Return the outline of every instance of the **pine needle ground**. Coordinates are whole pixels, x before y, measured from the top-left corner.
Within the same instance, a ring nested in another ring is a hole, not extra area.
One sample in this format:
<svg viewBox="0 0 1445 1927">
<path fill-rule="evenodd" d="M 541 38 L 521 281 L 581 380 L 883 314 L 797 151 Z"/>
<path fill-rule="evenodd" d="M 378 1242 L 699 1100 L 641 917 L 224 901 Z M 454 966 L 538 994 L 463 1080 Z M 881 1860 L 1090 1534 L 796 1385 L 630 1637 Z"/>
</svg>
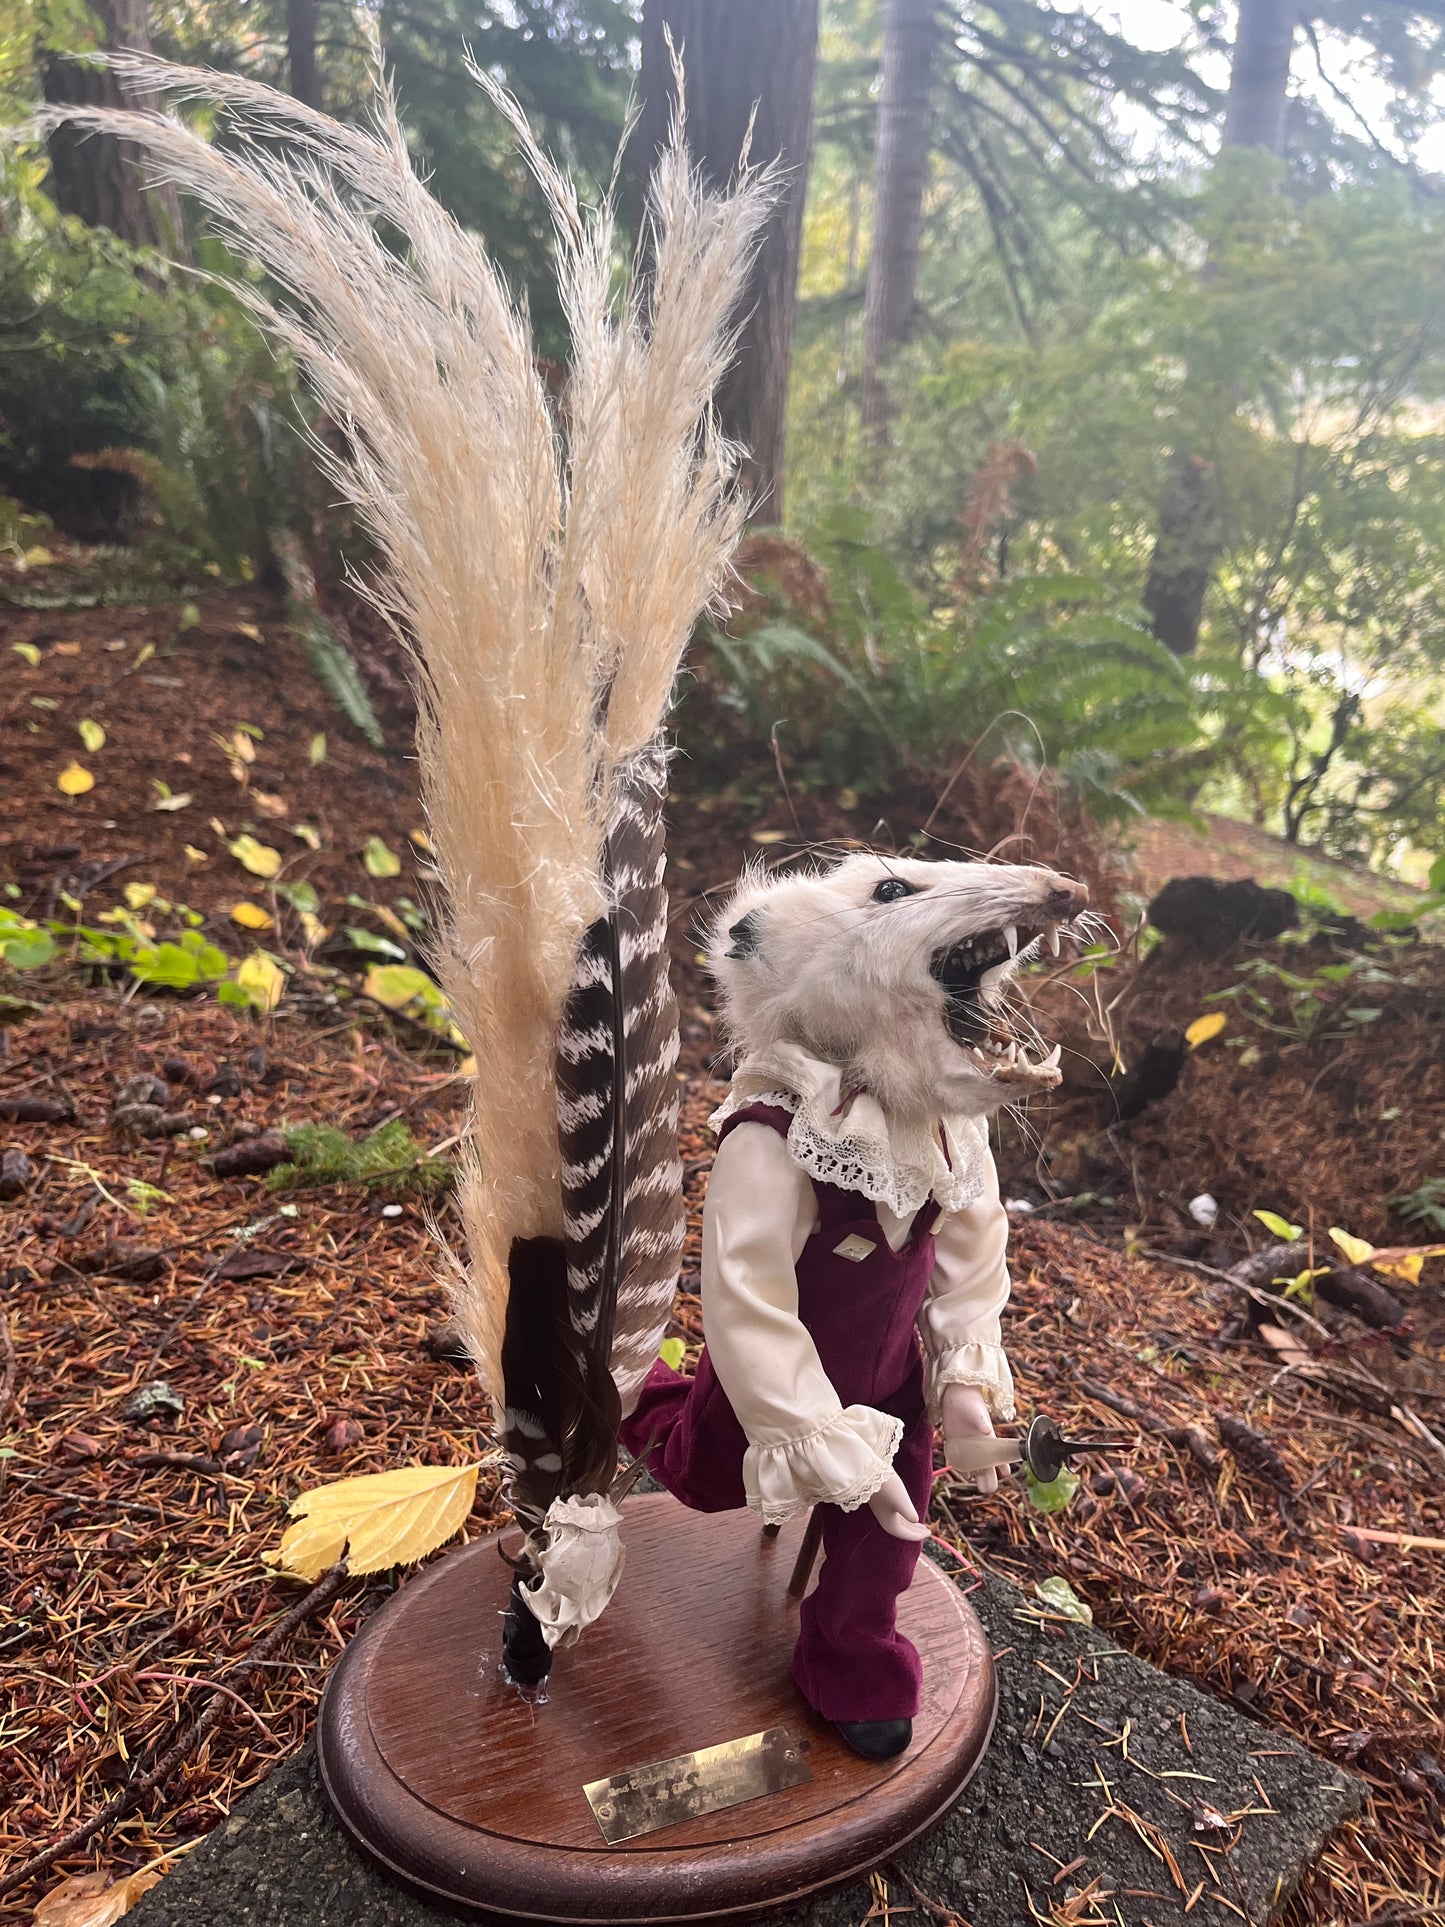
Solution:
<svg viewBox="0 0 1445 1927">
<path fill-rule="evenodd" d="M 0 1856 L 12 1867 L 100 1807 L 289 1610 L 299 1593 L 262 1566 L 298 1491 L 338 1477 L 410 1462 L 465 1463 L 484 1451 L 483 1404 L 468 1372 L 426 1349 L 445 1315 L 422 1208 L 361 1185 L 274 1195 L 261 1179 L 217 1180 L 204 1157 L 238 1132 L 322 1119 L 359 1138 L 399 1116 L 423 1145 L 444 1145 L 457 1130 L 462 1086 L 448 1068 L 405 1052 L 385 1026 L 314 1027 L 305 1016 L 256 1025 L 213 1007 L 77 992 L 13 1032 L 3 1092 L 65 1098 L 74 1122 L 2 1128 L 38 1168 L 34 1187 L 4 1210 L 3 1304 L 15 1366 L 0 1489 L 10 1614 L 0 1635 Z M 1139 1437 L 1136 1448 L 1092 1472 L 1068 1511 L 1046 1518 L 1011 1483 L 990 1500 L 941 1478 L 933 1518 L 939 1536 L 1024 1583 L 1063 1574 L 1120 1643 L 1230 1701 L 1258 1722 L 1262 1748 L 1277 1726 L 1367 1777 L 1373 1811 L 1337 1836 L 1287 1918 L 1295 1925 L 1432 1918 L 1445 1901 L 1436 1760 L 1441 1744 L 1436 1634 L 1445 1606 L 1445 1555 L 1351 1535 L 1354 1531 L 1445 1538 L 1439 1456 L 1401 1427 L 1344 1406 L 1247 1339 L 1219 1339 L 1233 1306 L 1206 1279 L 1121 1254 L 1080 1226 L 1028 1221 L 1016 1228 L 1010 1342 L 1023 1408 L 1040 1407 L 1080 1430 Z M 328 1667 L 392 1583 L 356 1580 L 300 1630 L 223 1711 L 187 1764 L 139 1810 L 0 1905 L 0 1922 L 21 1923 L 47 1884 L 91 1866 L 138 1867 L 206 1832 L 308 1732 Z M 184 1097 L 211 1136 L 134 1145 L 107 1124 L 114 1090 L 170 1057 L 193 1067 Z M 700 1342 L 696 1224 L 711 1150 L 705 1120 L 721 1089 L 696 1079 L 686 1093 L 684 1148 L 691 1212 L 688 1270 L 674 1328 L 691 1350 Z M 1293 1495 L 1270 1483 L 1269 1462 L 1220 1444 L 1219 1417 L 1236 1418 L 1273 1448 Z M 123 1416 L 136 1392 L 161 1379 L 184 1403 L 143 1423 Z M 469 1534 L 498 1523 L 496 1478 L 484 1467 Z M 235 1069 L 241 1095 L 212 1104 L 198 1093 L 222 1065 Z M 1086 1391 L 1086 1381 L 1149 1415 L 1135 1422 Z M 1213 1471 L 1183 1439 L 1193 1427 L 1218 1461 Z"/>
</svg>

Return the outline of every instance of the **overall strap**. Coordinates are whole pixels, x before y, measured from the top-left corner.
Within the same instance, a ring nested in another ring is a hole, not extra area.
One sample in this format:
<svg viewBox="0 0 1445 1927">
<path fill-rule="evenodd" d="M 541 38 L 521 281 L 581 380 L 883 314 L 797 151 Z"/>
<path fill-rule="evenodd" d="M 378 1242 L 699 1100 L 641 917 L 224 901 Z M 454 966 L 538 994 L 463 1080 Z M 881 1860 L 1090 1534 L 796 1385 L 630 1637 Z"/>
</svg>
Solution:
<svg viewBox="0 0 1445 1927">
<path fill-rule="evenodd" d="M 819 1233 L 826 1233 L 834 1227 L 864 1219 L 877 1220 L 876 1205 L 863 1195 L 811 1177 L 819 1214 Z M 758 1102 L 742 1107 L 725 1120 L 718 1134 L 719 1145 L 736 1125 L 746 1122 L 765 1124 L 786 1139 L 793 1121 L 793 1113 L 781 1106 Z"/>
</svg>

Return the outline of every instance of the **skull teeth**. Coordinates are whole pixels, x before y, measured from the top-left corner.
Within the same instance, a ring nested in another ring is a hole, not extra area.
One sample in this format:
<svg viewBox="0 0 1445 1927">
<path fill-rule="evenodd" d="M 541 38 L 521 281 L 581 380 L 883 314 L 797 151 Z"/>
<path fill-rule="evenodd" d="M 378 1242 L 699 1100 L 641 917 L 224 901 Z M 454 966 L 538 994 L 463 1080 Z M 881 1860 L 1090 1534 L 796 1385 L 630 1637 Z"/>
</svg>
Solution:
<svg viewBox="0 0 1445 1927">
<path fill-rule="evenodd" d="M 984 972 L 979 984 L 979 997 L 985 1001 L 993 1002 L 1000 993 L 1009 976 L 1011 967 L 1009 963 L 1001 963 Z"/>
<path fill-rule="evenodd" d="M 971 1047 L 973 1057 L 981 1069 L 991 1075 L 998 1072 L 1013 1071 L 1028 1073 L 1044 1073 L 1058 1069 L 1061 1061 L 1061 1046 L 1056 1044 L 1048 1053 L 1034 1060 L 1029 1057 L 1027 1049 L 1016 1041 L 990 1036 L 983 1044 Z"/>
</svg>

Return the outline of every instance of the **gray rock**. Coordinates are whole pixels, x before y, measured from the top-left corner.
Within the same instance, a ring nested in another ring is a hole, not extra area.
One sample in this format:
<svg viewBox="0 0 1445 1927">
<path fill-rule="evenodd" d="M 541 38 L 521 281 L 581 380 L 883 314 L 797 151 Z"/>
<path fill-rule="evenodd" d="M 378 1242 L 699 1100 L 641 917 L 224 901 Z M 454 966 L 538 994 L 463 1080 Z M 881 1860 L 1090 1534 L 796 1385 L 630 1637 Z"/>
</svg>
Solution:
<svg viewBox="0 0 1445 1927">
<path fill-rule="evenodd" d="M 1000 1702 L 995 1738 L 979 1772 L 950 1816 L 881 1872 L 892 1905 L 913 1910 L 909 1927 L 956 1913 L 972 1927 L 1023 1927 L 1094 1882 L 1103 1917 L 1138 1927 L 1179 1919 L 1187 1895 L 1206 1882 L 1190 1917 L 1205 1927 L 1235 1927 L 1241 1911 L 1258 1927 L 1283 1904 L 1338 1823 L 1362 1810 L 1364 1784 L 1318 1759 L 1277 1730 L 1261 1726 L 1128 1654 L 1093 1629 L 1047 1618 L 1041 1606 L 1006 1581 L 991 1578 L 970 1595 L 998 1655 Z M 356 1850 L 329 1811 L 310 1746 L 283 1766 L 131 1911 L 134 1927 L 439 1927 L 450 1918 L 391 1883 Z M 856 1927 L 879 1899 L 867 1881 L 770 1920 L 770 1927 Z"/>
<path fill-rule="evenodd" d="M 124 1418 L 133 1423 L 147 1424 L 164 1416 L 182 1416 L 185 1409 L 184 1397 L 163 1380 L 154 1380 L 138 1388 L 124 1407 Z"/>
</svg>

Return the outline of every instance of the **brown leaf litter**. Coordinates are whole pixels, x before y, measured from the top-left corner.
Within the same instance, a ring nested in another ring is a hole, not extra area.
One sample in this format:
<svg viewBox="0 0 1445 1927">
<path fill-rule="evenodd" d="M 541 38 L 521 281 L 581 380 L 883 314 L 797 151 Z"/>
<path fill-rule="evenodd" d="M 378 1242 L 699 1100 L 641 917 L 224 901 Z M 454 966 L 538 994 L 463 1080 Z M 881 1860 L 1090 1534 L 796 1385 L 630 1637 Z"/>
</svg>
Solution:
<svg viewBox="0 0 1445 1927">
<path fill-rule="evenodd" d="M 359 1134 L 398 1114 L 426 1144 L 452 1137 L 464 1087 L 447 1068 L 402 1050 L 384 1020 L 240 1019 L 210 1003 L 147 1002 L 79 989 L 13 1032 L 5 1093 L 63 1100 L 74 1116 L 3 1128 L 37 1174 L 5 1212 L 0 1404 L 12 1405 L 0 1477 L 10 1616 L 0 1638 L 2 1853 L 12 1870 L 172 1757 L 175 1763 L 136 1809 L 0 1904 L 0 1921 L 17 1923 L 61 1877 L 141 1867 L 208 1830 L 307 1733 L 328 1666 L 395 1582 L 389 1577 L 342 1582 L 291 1628 L 301 1591 L 261 1565 L 297 1492 L 342 1476 L 407 1464 L 463 1465 L 479 1457 L 484 1404 L 449 1341 L 423 1213 L 353 1189 L 275 1196 L 255 1177 L 217 1177 L 206 1153 L 284 1124 L 319 1117 Z M 1013 1481 L 988 1500 L 944 1476 L 933 1511 L 938 1534 L 1022 1582 L 1064 1574 L 1119 1642 L 1242 1709 L 1366 1776 L 1373 1813 L 1337 1836 L 1288 1917 L 1300 1926 L 1440 1905 L 1445 1889 L 1439 1823 L 1441 1729 L 1435 1646 L 1445 1595 L 1440 1460 L 1424 1440 L 1290 1368 L 1248 1331 L 1221 1338 L 1238 1304 L 1227 1287 L 1175 1267 L 1126 1257 L 1081 1226 L 1025 1220 L 1016 1228 L 1010 1342 L 1022 1409 L 1047 1409 L 1073 1431 L 1136 1431 L 1135 1449 L 1089 1469 L 1083 1491 L 1064 1515 L 1037 1514 Z M 193 1066 L 208 1139 L 120 1138 L 108 1123 L 114 1092 L 170 1058 Z M 698 1214 L 711 1151 L 705 1121 L 721 1087 L 693 1079 L 686 1093 L 683 1150 L 691 1210 L 686 1272 L 674 1329 L 696 1355 Z M 495 1470 L 484 1466 L 467 1534 L 499 1521 Z M 127 1419 L 137 1393 L 160 1382 L 183 1403 Z M 155 1269 L 114 1258 L 125 1244 L 158 1254 Z"/>
</svg>

